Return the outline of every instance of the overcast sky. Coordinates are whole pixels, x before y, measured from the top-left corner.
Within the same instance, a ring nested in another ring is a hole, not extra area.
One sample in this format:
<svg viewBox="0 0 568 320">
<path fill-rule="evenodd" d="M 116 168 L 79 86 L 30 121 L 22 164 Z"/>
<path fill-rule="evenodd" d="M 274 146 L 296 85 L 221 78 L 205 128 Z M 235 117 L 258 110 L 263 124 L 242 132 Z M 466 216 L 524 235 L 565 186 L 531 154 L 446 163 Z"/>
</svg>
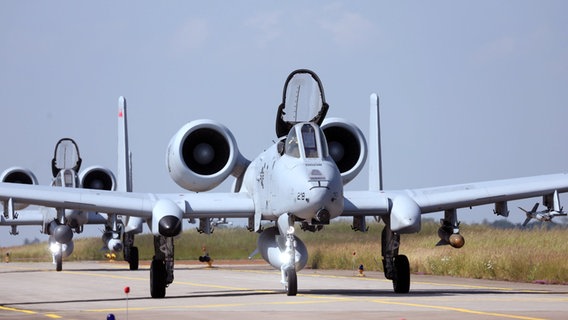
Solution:
<svg viewBox="0 0 568 320">
<path fill-rule="evenodd" d="M 116 129 L 117 99 L 122 94 L 128 99 L 131 148 L 134 154 L 134 190 L 144 192 L 175 192 L 182 191 L 169 177 L 165 165 L 165 149 L 171 137 L 184 123 L 201 118 L 215 119 L 225 124 L 233 133 L 244 156 L 251 159 L 275 140 L 274 121 L 286 76 L 296 68 L 309 68 L 321 76 L 330 110 L 327 115 L 347 118 L 367 133 L 369 93 L 378 92 L 382 109 L 385 186 L 390 189 L 423 187 L 563 172 L 568 169 L 568 144 L 565 140 L 568 108 L 568 1 L 245 1 L 233 2 L 211 1 L 0 1 L 0 138 L 3 146 L 0 169 L 21 165 L 34 171 L 42 184 L 50 184 L 50 163 L 56 141 L 65 136 L 77 140 L 84 166 L 102 165 L 116 171 Z M 459 211 L 461 220 L 473 222 L 494 218 L 491 206 Z M 525 219 L 517 204 L 530 208 L 539 198 L 509 205 L 512 223 Z M 348 188 L 359 189 L 368 187 L 365 170 Z M 2 244 L 19 239 L 8 236 L 8 228 L 0 228 Z M 28 234 L 44 239 L 33 226 Z"/>
</svg>

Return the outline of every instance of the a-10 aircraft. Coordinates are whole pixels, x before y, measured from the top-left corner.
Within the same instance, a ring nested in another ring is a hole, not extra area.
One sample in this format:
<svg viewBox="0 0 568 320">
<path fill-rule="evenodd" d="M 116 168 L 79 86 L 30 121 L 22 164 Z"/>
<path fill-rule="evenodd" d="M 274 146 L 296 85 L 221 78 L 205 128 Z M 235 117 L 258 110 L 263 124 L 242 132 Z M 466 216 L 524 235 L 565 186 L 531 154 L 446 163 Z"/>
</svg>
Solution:
<svg viewBox="0 0 568 320">
<path fill-rule="evenodd" d="M 73 233 L 82 233 L 84 225 L 91 224 L 104 225 L 106 230 L 103 235 L 103 240 L 110 251 L 122 251 L 121 241 L 117 241 L 120 237 L 120 232 L 115 215 L 104 216 L 96 212 L 57 208 L 40 207 L 34 210 L 19 211 L 27 207 L 26 203 L 12 203 L 8 201 L 4 206 L 4 213 L 0 218 L 0 225 L 11 225 L 11 235 L 18 235 L 17 227 L 23 225 L 40 225 L 42 233 L 49 235 L 49 246 L 57 271 L 62 271 L 62 259 L 70 255 L 74 249 L 73 240 Z M 51 164 L 51 169 L 53 176 L 51 186 L 66 188 L 79 188 L 109 190 L 116 190 L 116 181 L 114 175 L 109 169 L 98 166 L 92 166 L 80 172 L 82 161 L 77 144 L 71 138 L 63 138 L 57 142 Z M 0 182 L 37 184 L 37 179 L 31 170 L 19 167 L 13 167 L 5 170 L 0 177 Z"/>
<path fill-rule="evenodd" d="M 508 216 L 508 201 L 542 196 L 544 205 L 550 208 L 559 206 L 558 193 L 568 192 L 568 174 L 558 174 L 407 190 L 383 190 L 381 179 L 378 97 L 373 93 L 371 100 L 369 145 L 360 129 L 346 120 L 326 117 L 329 107 L 325 99 L 322 83 L 316 73 L 302 68 L 292 72 L 286 80 L 281 104 L 276 117 L 276 142 L 251 161 L 240 154 L 234 137 L 228 128 L 214 120 L 195 120 L 185 125 L 172 137 L 166 152 L 167 169 L 172 179 L 191 193 L 155 194 L 118 191 L 71 189 L 0 183 L 0 199 L 5 205 L 18 203 L 70 209 L 115 213 L 146 220 L 154 236 L 155 253 L 150 268 L 150 291 L 153 298 L 165 297 L 167 287 L 173 282 L 174 262 L 173 238 L 182 232 L 182 219 L 198 219 L 205 225 L 213 218 L 248 218 L 248 229 L 259 233 L 258 248 L 263 258 L 281 273 L 281 279 L 288 295 L 296 295 L 298 290 L 297 274 L 307 263 L 307 248 L 296 234 L 296 226 L 307 231 L 318 231 L 337 217 L 352 217 L 354 230 L 366 230 L 365 217 L 380 217 L 385 223 L 381 238 L 381 252 L 385 278 L 392 280 L 395 293 L 408 293 L 410 288 L 410 270 L 408 258 L 399 253 L 400 235 L 420 231 L 422 214 L 443 211 L 444 216 L 438 233 L 443 243 L 458 248 L 464 245 L 464 238 L 460 234 L 457 209 L 486 204 L 495 204 L 495 214 Z M 369 154 L 369 189 L 359 191 L 346 191 L 343 187 L 357 176 L 362 168 Z M 230 176 L 235 176 L 232 192 L 208 192 Z"/>
<path fill-rule="evenodd" d="M 24 210 L 28 207 L 28 203 L 14 203 L 8 200 L 4 205 L 4 210 L 0 218 L 0 225 L 11 226 L 10 234 L 18 235 L 18 226 L 40 225 L 42 233 L 49 235 L 48 245 L 58 272 L 62 270 L 63 258 L 68 257 L 74 250 L 73 237 L 74 233 L 82 233 L 85 225 L 100 225 L 104 227 L 102 238 L 105 249 L 114 252 L 124 251 L 124 257 L 129 263 L 131 271 L 138 269 L 138 249 L 133 246 L 134 234 L 142 232 L 143 220 L 134 217 L 125 221 L 115 213 L 102 213 L 91 210 L 78 210 L 74 209 L 42 207 Z M 53 178 L 51 186 L 65 188 L 80 188 L 112 191 L 116 190 L 128 192 L 132 191 L 132 184 L 126 122 L 126 101 L 122 97 L 119 101 L 118 144 L 118 181 L 110 169 L 99 166 L 91 166 L 81 171 L 82 159 L 77 145 L 73 139 L 67 138 L 60 139 L 55 146 L 51 167 Z M 0 176 L 0 181 L 6 183 L 19 183 L 37 185 L 38 181 L 34 173 L 28 169 L 20 167 L 12 167 L 5 170 Z M 124 238 L 124 246 L 120 236 Z"/>
</svg>

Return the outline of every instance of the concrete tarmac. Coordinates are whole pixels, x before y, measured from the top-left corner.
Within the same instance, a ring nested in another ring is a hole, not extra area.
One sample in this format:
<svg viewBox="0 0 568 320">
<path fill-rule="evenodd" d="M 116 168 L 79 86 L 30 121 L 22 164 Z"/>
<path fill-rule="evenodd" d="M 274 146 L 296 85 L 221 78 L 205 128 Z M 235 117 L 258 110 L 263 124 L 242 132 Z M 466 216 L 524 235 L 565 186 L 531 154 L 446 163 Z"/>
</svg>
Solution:
<svg viewBox="0 0 568 320">
<path fill-rule="evenodd" d="M 364 277 L 357 276 L 357 271 L 302 270 L 298 275 L 298 296 L 287 297 L 280 282 L 280 274 L 266 264 L 220 264 L 210 268 L 196 264 L 176 264 L 175 281 L 168 289 L 164 299 L 150 299 L 148 264 L 141 264 L 139 271 L 129 271 L 126 264 L 121 262 L 64 262 L 63 272 L 57 272 L 51 263 L 12 263 L 0 263 L 0 319 L 107 319 L 107 315 L 112 314 L 118 319 L 271 319 L 438 319 L 568 319 L 568 286 L 531 284 L 418 275 L 412 275 L 411 293 L 402 295 L 393 293 L 391 283 L 380 273 L 366 271 Z M 128 295 L 123 290 L 127 286 L 131 289 Z"/>
</svg>

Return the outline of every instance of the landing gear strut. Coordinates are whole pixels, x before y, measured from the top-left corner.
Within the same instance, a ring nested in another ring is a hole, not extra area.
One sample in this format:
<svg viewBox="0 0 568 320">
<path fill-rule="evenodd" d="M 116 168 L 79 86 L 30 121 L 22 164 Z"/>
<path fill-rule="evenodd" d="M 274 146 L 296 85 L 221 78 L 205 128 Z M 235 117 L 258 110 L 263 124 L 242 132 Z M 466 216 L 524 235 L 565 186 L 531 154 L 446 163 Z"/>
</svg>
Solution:
<svg viewBox="0 0 568 320">
<path fill-rule="evenodd" d="M 285 239 L 283 256 L 285 260 L 281 267 L 282 281 L 285 287 L 288 296 L 297 296 L 297 284 L 296 261 L 296 243 L 294 234 L 295 230 L 293 226 L 293 218 L 283 214 L 278 221 L 278 226 L 280 235 L 283 235 L 285 229 Z"/>
<path fill-rule="evenodd" d="M 54 258 L 56 266 L 56 270 L 57 272 L 62 271 L 62 251 L 60 248 L 59 253 L 58 252 L 55 256 L 54 254 Z"/>
<path fill-rule="evenodd" d="M 164 298 L 165 296 L 167 286 L 172 283 L 174 278 L 173 274 L 174 268 L 174 248 L 173 237 L 154 236 L 154 244 L 155 254 L 152 260 L 150 271 L 150 289 L 152 298 Z"/>
<path fill-rule="evenodd" d="M 393 232 L 390 228 L 390 221 L 385 221 L 385 226 L 382 232 L 381 242 L 384 273 L 387 279 L 392 280 L 394 292 L 397 293 L 408 293 L 410 288 L 410 270 L 408 258 L 404 255 L 400 255 L 398 254 L 400 243 L 400 234 Z"/>
<path fill-rule="evenodd" d="M 293 296 L 297 295 L 297 277 L 295 263 L 295 255 L 296 251 L 295 246 L 294 231 L 294 227 L 290 226 L 288 229 L 286 236 L 285 249 L 284 254 L 287 260 L 287 262 L 283 264 L 281 268 L 282 276 L 282 281 L 285 286 L 288 296 Z"/>
<path fill-rule="evenodd" d="M 129 262 L 129 270 L 139 270 L 139 253 L 138 248 L 134 246 L 134 234 L 126 233 L 126 231 L 123 235 L 123 240 L 124 246 L 123 253 L 125 261 Z"/>
</svg>

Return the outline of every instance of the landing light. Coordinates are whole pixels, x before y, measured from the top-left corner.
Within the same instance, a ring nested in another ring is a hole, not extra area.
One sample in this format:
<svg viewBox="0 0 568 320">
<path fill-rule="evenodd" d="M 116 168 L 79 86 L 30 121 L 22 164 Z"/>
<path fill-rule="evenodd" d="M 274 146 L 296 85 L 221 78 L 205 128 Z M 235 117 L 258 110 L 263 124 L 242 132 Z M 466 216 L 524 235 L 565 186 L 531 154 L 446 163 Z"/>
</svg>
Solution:
<svg viewBox="0 0 568 320">
<path fill-rule="evenodd" d="M 292 263 L 291 258 L 292 260 L 292 256 L 288 250 L 283 251 L 285 252 L 281 252 L 280 257 L 283 266 L 284 265 L 288 265 Z"/>
<path fill-rule="evenodd" d="M 53 255 L 59 254 L 62 250 L 61 244 L 57 242 L 52 242 L 49 247 L 49 249 Z"/>
</svg>

